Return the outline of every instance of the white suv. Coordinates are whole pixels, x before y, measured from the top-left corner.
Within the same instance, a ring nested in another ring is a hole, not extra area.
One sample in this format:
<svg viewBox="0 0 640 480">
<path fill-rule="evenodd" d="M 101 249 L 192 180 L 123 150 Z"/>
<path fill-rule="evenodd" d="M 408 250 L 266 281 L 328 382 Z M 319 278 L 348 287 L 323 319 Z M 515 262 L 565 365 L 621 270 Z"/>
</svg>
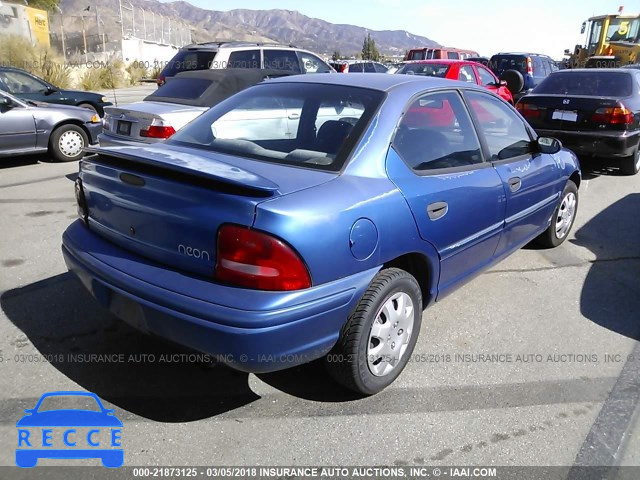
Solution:
<svg viewBox="0 0 640 480">
<path fill-rule="evenodd" d="M 275 43 L 257 43 L 231 41 L 227 42 L 212 42 L 189 45 L 182 48 L 175 55 L 164 67 L 157 79 L 158 86 L 165 84 L 166 78 L 171 77 L 182 71 L 195 70 L 234 68 L 259 68 L 281 70 L 297 73 L 323 73 L 336 72 L 333 68 L 315 54 L 294 46 Z"/>
</svg>

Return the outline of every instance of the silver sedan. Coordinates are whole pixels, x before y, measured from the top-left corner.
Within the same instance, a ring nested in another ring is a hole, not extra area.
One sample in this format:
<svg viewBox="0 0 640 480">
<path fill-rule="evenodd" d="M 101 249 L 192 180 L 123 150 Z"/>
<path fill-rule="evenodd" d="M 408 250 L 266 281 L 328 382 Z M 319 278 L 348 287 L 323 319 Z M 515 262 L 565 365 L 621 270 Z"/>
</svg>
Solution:
<svg viewBox="0 0 640 480">
<path fill-rule="evenodd" d="M 78 160 L 84 155 L 83 149 L 89 145 L 97 143 L 97 136 L 102 130 L 101 118 L 95 113 L 83 108 L 72 106 L 67 106 L 20 100 L 5 92 L 0 91 L 0 157 L 26 154 L 49 153 L 55 160 L 64 162 Z"/>
</svg>

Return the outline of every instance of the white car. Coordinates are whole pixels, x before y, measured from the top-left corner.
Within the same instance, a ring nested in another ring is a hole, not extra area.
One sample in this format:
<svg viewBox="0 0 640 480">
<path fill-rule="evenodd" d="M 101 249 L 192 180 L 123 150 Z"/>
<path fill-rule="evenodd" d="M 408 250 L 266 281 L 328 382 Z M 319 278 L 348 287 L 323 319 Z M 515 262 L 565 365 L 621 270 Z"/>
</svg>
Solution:
<svg viewBox="0 0 640 480">
<path fill-rule="evenodd" d="M 98 137 L 100 146 L 129 146 L 160 142 L 168 138 L 185 125 L 213 106 L 234 94 L 267 78 L 289 75 L 287 72 L 267 70 L 233 69 L 182 72 L 171 79 L 142 101 L 119 106 L 105 107 L 105 115 L 103 121 L 103 131 Z"/>
</svg>

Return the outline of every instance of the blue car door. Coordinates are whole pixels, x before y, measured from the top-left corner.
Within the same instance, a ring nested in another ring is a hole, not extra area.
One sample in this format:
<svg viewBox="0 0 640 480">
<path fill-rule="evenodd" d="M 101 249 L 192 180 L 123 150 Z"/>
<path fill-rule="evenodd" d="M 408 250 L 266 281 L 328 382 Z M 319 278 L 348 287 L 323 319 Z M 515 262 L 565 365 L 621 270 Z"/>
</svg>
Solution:
<svg viewBox="0 0 640 480">
<path fill-rule="evenodd" d="M 558 201 L 563 188 L 560 167 L 552 155 L 539 153 L 525 123 L 517 112 L 503 101 L 487 93 L 467 91 L 465 96 L 486 150 L 486 155 L 491 161 L 502 180 L 506 194 L 506 211 L 504 231 L 496 252 L 498 256 L 526 244 L 546 228 Z"/>
<path fill-rule="evenodd" d="M 404 195 L 412 211 L 421 237 L 435 246 L 440 256 L 441 268 L 439 283 L 439 297 L 443 296 L 455 285 L 473 274 L 491 261 L 500 237 L 505 217 L 505 194 L 502 180 L 490 163 L 484 161 L 480 143 L 468 112 L 458 90 L 421 94 L 407 109 L 397 129 L 387 157 L 387 173 Z"/>
</svg>

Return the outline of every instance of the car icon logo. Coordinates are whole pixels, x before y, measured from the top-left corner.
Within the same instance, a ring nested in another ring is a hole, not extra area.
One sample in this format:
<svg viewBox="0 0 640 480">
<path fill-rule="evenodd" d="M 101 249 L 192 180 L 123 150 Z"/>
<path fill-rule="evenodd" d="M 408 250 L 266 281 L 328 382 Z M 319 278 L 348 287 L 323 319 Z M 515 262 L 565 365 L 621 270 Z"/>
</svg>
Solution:
<svg viewBox="0 0 640 480">
<path fill-rule="evenodd" d="M 18 467 L 25 468 L 35 467 L 39 459 L 88 459 L 99 458 L 104 467 L 115 468 L 122 466 L 125 461 L 121 441 L 122 423 L 114 414 L 114 410 L 105 408 L 96 394 L 88 392 L 57 391 L 43 394 L 33 409 L 24 410 L 26 414 L 17 422 L 18 434 L 15 462 Z"/>
</svg>

